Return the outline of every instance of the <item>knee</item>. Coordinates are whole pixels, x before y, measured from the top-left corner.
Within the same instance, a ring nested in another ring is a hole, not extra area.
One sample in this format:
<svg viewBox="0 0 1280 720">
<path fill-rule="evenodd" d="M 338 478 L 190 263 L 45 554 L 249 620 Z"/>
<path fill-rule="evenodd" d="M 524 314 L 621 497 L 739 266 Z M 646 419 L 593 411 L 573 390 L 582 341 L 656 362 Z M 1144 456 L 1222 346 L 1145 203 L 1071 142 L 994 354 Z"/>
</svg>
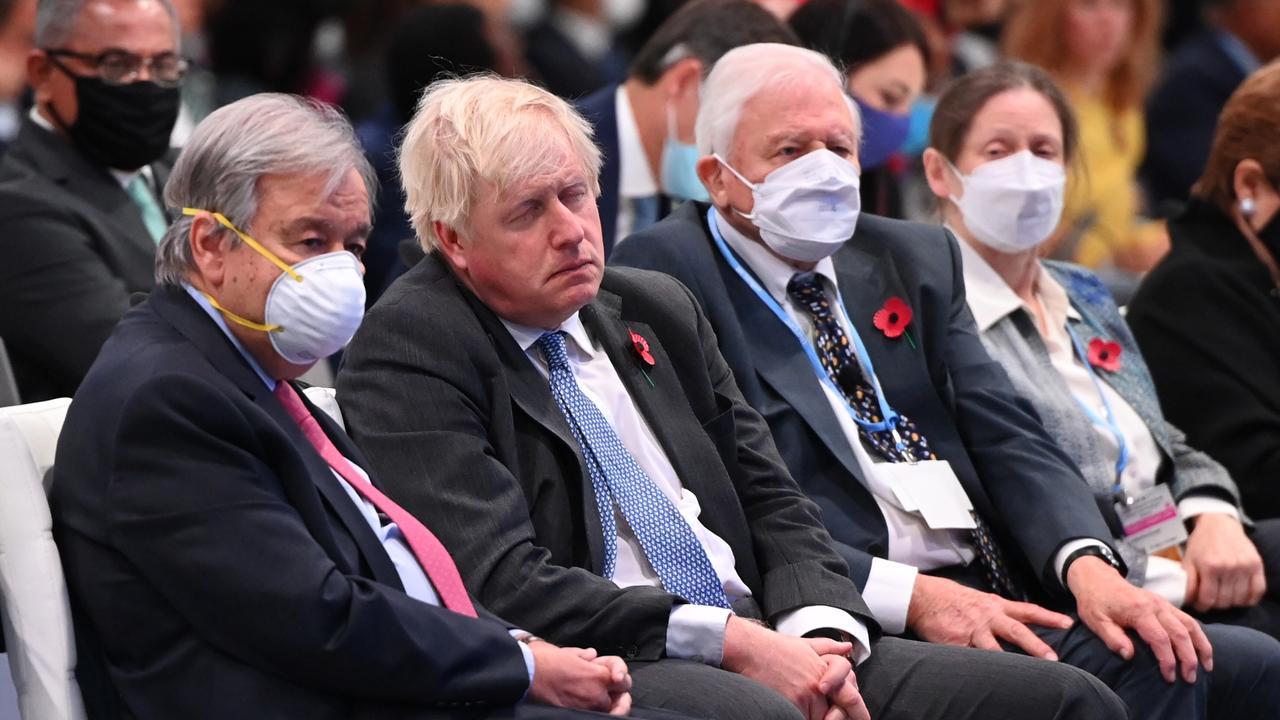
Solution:
<svg viewBox="0 0 1280 720">
<path fill-rule="evenodd" d="M 1072 671 L 1064 674 L 1061 683 L 1061 711 L 1055 720 L 1127 720 L 1128 710 L 1124 702 L 1103 682 L 1086 671 L 1062 664 L 1061 669 Z"/>
</svg>

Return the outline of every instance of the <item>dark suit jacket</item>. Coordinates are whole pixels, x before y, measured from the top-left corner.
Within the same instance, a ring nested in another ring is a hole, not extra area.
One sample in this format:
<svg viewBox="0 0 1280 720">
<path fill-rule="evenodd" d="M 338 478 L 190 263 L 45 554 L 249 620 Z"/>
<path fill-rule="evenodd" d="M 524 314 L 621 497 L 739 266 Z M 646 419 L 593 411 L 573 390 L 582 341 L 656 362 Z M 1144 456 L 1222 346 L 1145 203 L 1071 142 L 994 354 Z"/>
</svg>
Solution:
<svg viewBox="0 0 1280 720">
<path fill-rule="evenodd" d="M 6 341 L 24 403 L 73 394 L 118 320 L 128 310 L 130 294 L 153 288 L 155 246 L 136 207 L 109 171 L 85 158 L 69 142 L 25 118 L 17 139 L 0 162 L 0 239 L 4 260 L 0 265 L 0 336 Z M 171 165 L 167 160 L 151 165 L 157 188 L 162 188 Z"/>
<path fill-rule="evenodd" d="M 478 621 L 414 600 L 403 592 L 397 572 L 374 533 L 317 452 L 216 325 L 182 289 L 163 288 L 129 313 L 104 347 L 69 410 L 58 447 L 54 492 L 55 531 L 73 601 L 80 612 L 76 633 L 95 633 L 125 715 L 141 718 L 312 718 L 389 717 L 392 705 L 425 707 L 458 703 L 513 704 L 528 689 L 528 677 L 521 652 L 503 624 L 490 616 Z M 336 424 L 312 407 L 325 432 L 345 456 L 367 469 L 369 464 Z"/>
<path fill-rule="evenodd" d="M 915 421 L 939 456 L 950 463 L 977 510 L 992 522 L 1009 552 L 1020 547 L 1022 557 L 1050 592 L 1061 590 L 1052 568 L 1056 550 L 1070 539 L 1112 537 L 1075 466 L 1042 430 L 1033 408 L 1014 391 L 1004 371 L 984 350 L 965 300 L 959 253 L 954 239 L 941 228 L 862 215 L 854 237 L 833 256 L 839 286 L 851 321 L 864 341 L 892 407 Z M 813 370 L 794 337 L 727 264 L 716 249 L 704 222 L 708 205 L 688 202 L 665 220 L 620 244 L 612 262 L 668 272 L 689 287 L 704 309 L 745 397 L 767 420 L 791 473 L 822 509 L 824 519 L 860 588 L 865 584 L 873 556 L 886 557 L 888 538 L 883 516 L 863 482 L 857 461 Z M 872 325 L 872 315 L 892 296 L 903 298 L 915 313 L 909 328 L 916 348 L 903 338 L 889 339 Z"/>
<path fill-rule="evenodd" d="M 548 19 L 532 28 L 525 37 L 526 58 L 547 89 L 560 97 L 572 100 L 590 94 L 611 83 L 621 82 L 626 77 L 627 59 L 616 49 L 610 49 L 598 62 L 586 58 L 567 36 Z"/>
<path fill-rule="evenodd" d="M 1245 77 L 1245 71 L 1225 52 L 1214 30 L 1205 30 L 1185 42 L 1166 63 L 1159 82 L 1148 97 L 1146 111 L 1147 153 L 1140 171 L 1144 185 L 1155 203 L 1185 202 L 1192 186 L 1199 178 L 1208 159 L 1218 117 L 1227 100 Z"/>
<path fill-rule="evenodd" d="M 617 241 L 616 230 L 619 201 L 620 168 L 618 131 L 615 95 L 620 83 L 612 83 L 575 102 L 576 109 L 593 125 L 594 139 L 602 154 L 602 163 L 599 176 L 600 194 L 597 201 L 605 253 L 607 258 Z"/>
<path fill-rule="evenodd" d="M 1144 281 L 1130 304 L 1127 320 L 1147 362 L 1166 418 L 1186 433 L 1187 444 L 1205 452 L 1225 466 L 1239 487 L 1245 511 L 1256 519 L 1280 517 L 1280 371 L 1280 302 L 1270 274 L 1231 219 L 1209 203 L 1193 199 L 1185 213 L 1170 223 L 1171 251 Z"/>
<path fill-rule="evenodd" d="M 368 454 L 393 497 L 429 524 L 455 552 L 472 591 L 491 609 L 530 631 L 566 645 L 588 646 L 630 659 L 653 660 L 664 655 L 669 612 L 679 599 L 656 587 L 621 588 L 597 575 L 603 565 L 603 541 L 591 483 L 577 445 L 544 379 L 495 315 L 464 289 L 440 258 L 432 254 L 406 273 L 371 311 L 349 349 L 338 382 L 338 396 L 354 438 Z M 769 619 L 802 606 L 825 603 L 869 620 L 869 615 L 819 519 L 816 506 L 804 497 L 782 464 L 764 421 L 742 399 L 701 311 L 685 289 L 664 275 L 624 269 L 607 271 L 597 299 L 580 312 L 586 328 L 601 343 L 685 486 L 699 497 L 703 523 L 732 547 L 738 573 L 754 595 L 755 607 L 743 610 Z M 646 337 L 656 362 L 645 375 L 627 330 Z"/>
</svg>

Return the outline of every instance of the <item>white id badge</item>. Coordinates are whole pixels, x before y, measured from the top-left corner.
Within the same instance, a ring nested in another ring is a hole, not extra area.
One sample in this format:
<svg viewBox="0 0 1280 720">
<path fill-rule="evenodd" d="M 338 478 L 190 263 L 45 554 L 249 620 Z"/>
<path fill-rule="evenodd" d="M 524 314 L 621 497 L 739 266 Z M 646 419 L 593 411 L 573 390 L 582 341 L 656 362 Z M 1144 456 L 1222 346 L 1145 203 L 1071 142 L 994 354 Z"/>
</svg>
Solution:
<svg viewBox="0 0 1280 720">
<path fill-rule="evenodd" d="M 1132 504 L 1119 503 L 1115 505 L 1126 539 L 1144 553 L 1151 554 L 1185 542 L 1188 536 L 1184 525 L 1167 485 L 1159 484 L 1133 498 Z"/>
<path fill-rule="evenodd" d="M 972 529 L 976 527 L 971 513 L 972 504 L 947 461 L 922 461 L 915 463 L 878 463 L 875 468 L 884 474 L 904 510 L 919 513 L 931 529 Z"/>
</svg>

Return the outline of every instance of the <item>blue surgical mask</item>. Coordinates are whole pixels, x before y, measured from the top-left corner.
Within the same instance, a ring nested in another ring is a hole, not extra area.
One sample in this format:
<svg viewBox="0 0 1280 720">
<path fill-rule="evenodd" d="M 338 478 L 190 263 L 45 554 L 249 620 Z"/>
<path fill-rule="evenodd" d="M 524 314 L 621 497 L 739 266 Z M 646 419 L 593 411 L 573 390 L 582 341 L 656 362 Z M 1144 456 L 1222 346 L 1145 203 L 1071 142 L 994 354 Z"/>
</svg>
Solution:
<svg viewBox="0 0 1280 720">
<path fill-rule="evenodd" d="M 675 114 L 674 107 L 668 105 L 668 134 L 662 151 L 661 183 L 664 193 L 675 200 L 693 200 L 709 202 L 709 195 L 697 173 L 696 166 L 701 154 L 696 146 L 679 140 L 675 131 Z"/>
<path fill-rule="evenodd" d="M 935 97 L 924 95 L 916 99 L 911 109 L 909 128 L 906 140 L 901 150 L 905 155 L 913 157 L 921 155 L 929 145 L 929 132 L 933 114 L 937 101 Z"/>
<path fill-rule="evenodd" d="M 911 115 L 891 113 L 874 108 L 855 95 L 852 96 L 859 109 L 862 118 L 863 140 L 859 156 L 860 164 L 864 171 L 882 166 L 902 147 L 907 138 L 911 125 Z"/>
</svg>

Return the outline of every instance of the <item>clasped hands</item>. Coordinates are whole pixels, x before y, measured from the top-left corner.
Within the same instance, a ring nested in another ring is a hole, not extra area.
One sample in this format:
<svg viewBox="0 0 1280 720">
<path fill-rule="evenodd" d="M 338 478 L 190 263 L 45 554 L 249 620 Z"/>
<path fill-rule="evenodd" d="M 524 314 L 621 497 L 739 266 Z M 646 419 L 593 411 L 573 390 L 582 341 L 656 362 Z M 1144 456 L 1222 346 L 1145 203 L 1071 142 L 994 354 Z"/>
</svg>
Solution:
<svg viewBox="0 0 1280 720">
<path fill-rule="evenodd" d="M 849 656 L 853 648 L 852 643 L 822 638 L 800 638 L 783 635 L 761 624 L 732 615 L 726 626 L 722 667 L 726 670 L 744 675 L 778 692 L 798 707 L 808 720 L 869 720 L 869 714 L 861 696 Z"/>
</svg>

